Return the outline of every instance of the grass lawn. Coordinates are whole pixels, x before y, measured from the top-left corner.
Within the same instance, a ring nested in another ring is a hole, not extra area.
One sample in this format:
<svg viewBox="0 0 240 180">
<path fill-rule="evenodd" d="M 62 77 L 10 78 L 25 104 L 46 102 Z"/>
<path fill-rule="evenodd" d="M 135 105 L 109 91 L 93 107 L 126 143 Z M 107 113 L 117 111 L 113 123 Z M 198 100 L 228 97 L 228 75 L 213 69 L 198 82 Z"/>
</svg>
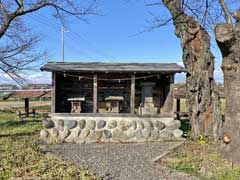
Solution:
<svg viewBox="0 0 240 180">
<path fill-rule="evenodd" d="M 187 112 L 187 110 L 186 99 L 181 99 L 180 102 L 180 111 L 183 112 Z M 221 107 L 222 113 L 224 113 L 225 105 L 225 99 L 221 99 Z M 176 110 L 176 99 L 174 99 L 174 113 Z"/>
<path fill-rule="evenodd" d="M 170 154 L 162 159 L 163 164 L 173 169 L 187 173 L 201 178 L 205 180 L 240 180 L 240 166 L 233 165 L 221 157 L 218 151 L 218 144 L 211 142 L 206 142 L 202 139 L 195 142 L 189 140 L 181 147 L 171 154 Z"/>
<path fill-rule="evenodd" d="M 0 111 L 0 180 L 14 179 L 18 177 L 24 179 L 33 179 L 60 180 L 64 179 L 69 180 L 93 180 L 98 178 L 92 176 L 90 172 L 81 168 L 68 163 L 59 158 L 42 154 L 38 145 L 35 141 L 38 138 L 41 127 L 41 118 L 37 118 L 36 120 L 28 119 L 20 120 L 16 117 L 15 113 L 7 112 Z"/>
<path fill-rule="evenodd" d="M 70 180 L 92 180 L 97 179 L 88 171 L 68 163 L 59 158 L 45 155 L 41 153 L 38 144 L 34 141 L 38 138 L 41 127 L 41 117 L 36 118 L 36 120 L 28 119 L 19 120 L 15 113 L 8 110 L 6 111 L 0 111 L 0 180 L 14 179 L 18 177 L 25 179 L 34 179 L 59 180 L 63 179 Z M 188 140 L 184 145 L 168 156 L 163 158 L 162 161 L 168 167 L 200 177 L 207 180 L 240 180 L 240 166 L 234 166 L 223 159 L 221 157 L 218 151 L 217 143 L 208 143 L 201 139 L 195 142 Z M 189 123 L 187 119 L 183 119 L 182 131 L 183 129 L 186 135 L 189 131 Z M 181 102 L 182 111 L 186 110 L 185 102 L 183 99 Z M 50 107 L 43 107 L 37 109 L 41 110 L 48 111 Z"/>
</svg>

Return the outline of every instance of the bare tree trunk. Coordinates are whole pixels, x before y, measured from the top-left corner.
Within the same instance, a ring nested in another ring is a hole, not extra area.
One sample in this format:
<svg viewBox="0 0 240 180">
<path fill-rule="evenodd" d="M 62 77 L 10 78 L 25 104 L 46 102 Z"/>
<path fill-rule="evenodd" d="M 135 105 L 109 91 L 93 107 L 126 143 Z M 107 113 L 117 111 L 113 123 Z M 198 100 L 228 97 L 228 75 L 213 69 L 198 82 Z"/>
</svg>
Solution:
<svg viewBox="0 0 240 180">
<path fill-rule="evenodd" d="M 224 84 L 226 104 L 225 113 L 225 120 L 223 126 L 223 143 L 221 147 L 222 153 L 229 159 L 234 162 L 240 163 L 240 155 L 239 151 L 240 147 L 240 50 L 240 23 L 237 22 L 236 26 L 229 24 L 220 24 L 216 26 L 215 31 L 215 36 L 223 57 L 222 69 L 224 74 Z"/>
<path fill-rule="evenodd" d="M 218 130 L 214 129 L 214 127 L 218 127 L 217 123 L 216 118 L 220 118 L 220 114 L 215 114 L 219 112 L 220 105 L 219 100 L 218 93 L 214 94 L 215 85 L 213 77 L 214 65 L 214 57 L 210 50 L 210 37 L 206 30 L 192 17 L 185 14 L 181 6 L 181 0 L 162 0 L 164 4 L 168 9 L 172 15 L 173 21 L 175 28 L 175 32 L 176 36 L 180 39 L 183 52 L 183 60 L 184 64 L 188 71 L 187 76 L 187 103 L 192 131 L 194 137 L 201 135 L 208 135 L 212 136 L 215 132 L 214 138 L 218 136 Z M 213 101 L 216 100 L 216 103 Z"/>
</svg>

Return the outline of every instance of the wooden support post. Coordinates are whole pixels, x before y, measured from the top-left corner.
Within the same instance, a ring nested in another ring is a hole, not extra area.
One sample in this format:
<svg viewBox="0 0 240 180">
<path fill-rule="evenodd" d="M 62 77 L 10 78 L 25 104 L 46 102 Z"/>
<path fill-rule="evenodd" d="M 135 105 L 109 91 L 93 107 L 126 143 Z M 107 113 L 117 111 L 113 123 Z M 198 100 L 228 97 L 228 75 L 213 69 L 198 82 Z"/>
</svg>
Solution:
<svg viewBox="0 0 240 180">
<path fill-rule="evenodd" d="M 174 86 L 173 88 L 174 82 L 174 74 L 170 74 L 168 78 L 168 83 L 165 85 L 164 90 L 164 100 L 162 109 L 162 113 L 164 113 L 168 115 L 174 116 L 174 105 L 173 100 L 174 102 L 173 94 Z"/>
<path fill-rule="evenodd" d="M 171 74 L 170 77 L 170 87 L 169 91 L 168 98 L 167 98 L 169 102 L 167 103 L 169 103 L 168 106 L 169 106 L 168 108 L 168 112 L 174 116 L 174 74 Z"/>
<path fill-rule="evenodd" d="M 180 99 L 176 99 L 176 115 L 178 120 L 180 120 Z"/>
<path fill-rule="evenodd" d="M 98 87 L 97 78 L 97 74 L 94 74 L 93 77 L 93 113 L 97 113 L 97 100 L 98 102 L 97 97 L 97 93 L 98 95 L 97 91 Z"/>
<path fill-rule="evenodd" d="M 25 99 L 25 109 L 26 117 L 29 117 L 29 98 L 25 98 L 24 101 Z"/>
<path fill-rule="evenodd" d="M 131 114 L 135 114 L 135 77 L 134 73 L 131 77 L 131 95 L 130 104 L 131 110 Z"/>
<path fill-rule="evenodd" d="M 56 73 L 54 72 L 52 72 L 52 85 L 51 100 L 51 113 L 56 113 L 56 106 L 55 108 L 56 104 Z"/>
</svg>

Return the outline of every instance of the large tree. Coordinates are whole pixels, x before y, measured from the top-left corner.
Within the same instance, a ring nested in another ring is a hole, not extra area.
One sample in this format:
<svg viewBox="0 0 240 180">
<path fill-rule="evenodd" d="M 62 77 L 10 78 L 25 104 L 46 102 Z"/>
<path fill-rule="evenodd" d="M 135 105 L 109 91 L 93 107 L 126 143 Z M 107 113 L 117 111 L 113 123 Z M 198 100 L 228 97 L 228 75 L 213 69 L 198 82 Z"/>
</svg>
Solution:
<svg viewBox="0 0 240 180">
<path fill-rule="evenodd" d="M 240 47 L 240 10 L 236 9 L 240 7 L 240 2 L 236 1 L 228 1 L 220 0 L 216 1 L 212 0 L 195 1 L 173 0 L 162 0 L 162 3 L 166 6 L 170 13 L 176 30 L 175 33 L 180 38 L 183 51 L 183 61 L 188 71 L 187 78 L 187 99 L 192 129 L 194 133 L 205 133 L 210 131 L 217 132 L 220 119 L 220 113 L 218 103 L 216 98 L 217 92 L 214 85 L 213 74 L 214 66 L 213 68 L 214 59 L 210 49 L 210 35 L 213 26 L 215 29 L 215 37 L 223 58 L 222 64 L 222 68 L 224 76 L 224 84 L 226 105 L 225 106 L 225 114 L 222 132 L 221 133 L 222 138 L 221 149 L 225 156 L 232 161 L 240 163 L 240 156 L 239 152 L 240 142 L 240 84 L 240 55 L 239 51 Z M 213 97 L 215 96 L 215 103 L 213 103 Z M 225 23 L 219 23 L 219 21 L 225 21 Z M 213 118 L 213 114 L 215 114 L 215 119 Z M 232 10 L 234 13 L 230 14 Z"/>
<path fill-rule="evenodd" d="M 211 39 L 209 34 L 204 27 L 206 20 L 203 19 L 202 24 L 199 20 L 199 18 L 204 11 L 200 13 L 201 8 L 197 7 L 196 9 L 191 6 L 191 2 L 195 5 L 199 3 L 191 1 L 177 0 L 162 0 L 163 5 L 167 8 L 172 17 L 165 21 L 157 18 L 157 23 L 156 28 L 172 21 L 175 27 L 175 34 L 180 40 L 183 53 L 182 60 L 187 70 L 186 81 L 186 94 L 187 104 L 193 137 L 197 137 L 200 135 L 208 135 L 217 137 L 219 134 L 218 130 L 221 119 L 219 111 L 220 106 L 218 93 L 215 86 L 214 77 L 214 57 L 210 49 L 211 43 Z M 157 3 L 147 4 L 149 5 L 159 5 L 162 3 Z M 200 12 L 195 13 L 196 10 Z"/>
<path fill-rule="evenodd" d="M 70 15 L 80 18 L 86 15 L 92 14 L 96 14 L 96 0 L 30 0 L 0 0 L 0 71 L 4 72 L 14 79 L 18 81 L 21 77 L 19 75 L 20 72 L 33 67 L 36 63 L 41 61 L 43 57 L 43 53 L 36 49 L 36 45 L 39 40 L 39 38 L 31 33 L 29 29 L 24 26 L 24 21 L 22 17 L 28 14 L 33 13 L 43 8 L 50 8 L 53 15 L 64 23 L 64 19 Z"/>
<path fill-rule="evenodd" d="M 240 149 L 239 151 L 240 143 L 240 10 L 236 11 L 232 16 L 228 7 L 224 0 L 219 0 L 220 3 L 225 15 L 225 23 L 218 24 L 215 29 L 215 37 L 222 54 L 223 59 L 222 64 L 222 68 L 224 76 L 224 84 L 226 105 L 225 110 L 225 120 L 223 128 L 223 138 L 222 151 L 225 156 L 233 161 L 240 163 Z M 233 23 L 233 17 L 236 20 Z"/>
</svg>

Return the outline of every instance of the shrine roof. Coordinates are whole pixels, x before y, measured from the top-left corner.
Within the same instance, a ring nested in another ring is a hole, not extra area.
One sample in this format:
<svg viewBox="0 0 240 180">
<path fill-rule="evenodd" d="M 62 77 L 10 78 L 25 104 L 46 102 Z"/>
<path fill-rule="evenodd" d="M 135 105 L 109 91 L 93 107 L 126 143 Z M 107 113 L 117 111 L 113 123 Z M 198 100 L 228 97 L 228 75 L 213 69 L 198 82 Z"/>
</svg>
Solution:
<svg viewBox="0 0 240 180">
<path fill-rule="evenodd" d="M 186 72 L 186 69 L 179 65 L 175 63 L 111 63 L 91 62 L 63 62 L 65 63 L 59 62 L 49 62 L 39 69 L 43 70 L 41 71 L 60 72 L 110 72 L 108 73 L 115 72 L 133 72 L 137 73 L 152 72 L 158 73 L 162 72 L 175 73 Z"/>
</svg>

